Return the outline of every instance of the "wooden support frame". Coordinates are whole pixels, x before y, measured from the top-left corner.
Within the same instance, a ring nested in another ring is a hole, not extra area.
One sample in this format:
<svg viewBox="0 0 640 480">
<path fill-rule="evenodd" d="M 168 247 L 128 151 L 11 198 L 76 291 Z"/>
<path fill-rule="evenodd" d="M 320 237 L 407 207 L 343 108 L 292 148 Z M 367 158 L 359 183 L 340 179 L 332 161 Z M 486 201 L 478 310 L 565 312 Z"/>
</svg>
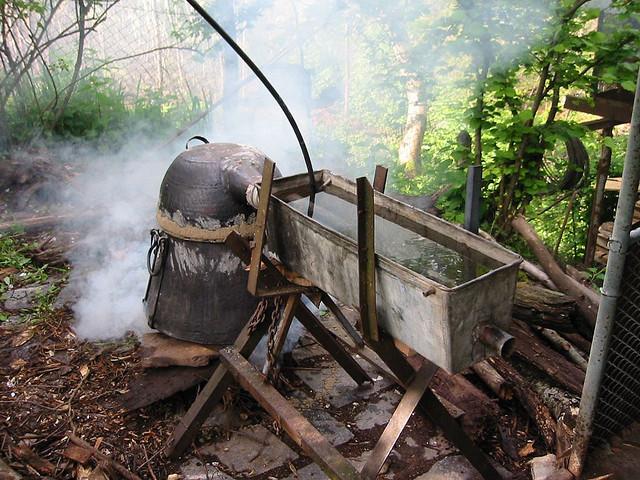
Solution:
<svg viewBox="0 0 640 480">
<path fill-rule="evenodd" d="M 275 163 L 269 159 L 265 159 L 261 184 L 258 206 L 255 223 L 254 244 L 252 250 L 247 290 L 253 295 L 257 295 L 258 291 L 258 278 L 260 270 L 265 238 L 266 226 L 271 195 L 272 185 L 275 169 Z"/>
<path fill-rule="evenodd" d="M 310 456 L 329 478 L 339 480 L 368 480 L 375 479 L 414 411 L 419 408 L 437 425 L 441 427 L 445 435 L 487 480 L 501 478 L 482 451 L 474 444 L 428 386 L 438 367 L 426 359 L 417 373 L 397 348 L 392 338 L 378 328 L 376 310 L 373 189 L 366 178 L 358 178 L 358 241 L 361 313 L 364 340 L 389 368 L 405 389 L 405 393 L 361 472 L 357 471 L 349 461 L 341 455 L 311 423 L 306 419 L 246 360 L 269 328 L 269 321 L 245 325 L 234 345 L 220 350 L 221 361 L 204 388 L 174 430 L 165 449 L 166 455 L 171 458 L 181 455 L 191 443 L 202 424 L 233 379 L 249 392 L 284 429 L 295 443 Z M 273 341 L 273 358 L 279 355 L 294 315 L 358 384 L 372 381 L 364 369 L 347 351 L 344 346 L 299 299 L 307 290 L 290 290 Z M 283 293 L 291 285 L 262 252 L 274 164 L 265 165 L 254 247 L 237 234 L 230 234 L 226 242 L 242 261 L 251 265 L 248 289 L 257 296 L 261 265 L 265 265 L 265 273 L 277 287 L 264 292 L 267 297 L 275 290 Z M 350 325 L 333 300 L 325 292 L 321 298 L 334 313 L 350 336 L 358 343 L 346 325 Z M 264 319 L 271 319 L 274 303 L 264 314 Z M 267 361 L 263 372 L 268 373 L 272 365 Z"/>
<path fill-rule="evenodd" d="M 379 341 L 376 303 L 375 256 L 374 196 L 373 189 L 366 177 L 361 177 L 356 180 L 357 185 L 358 247 L 359 296 L 361 324 L 365 341 Z"/>
</svg>

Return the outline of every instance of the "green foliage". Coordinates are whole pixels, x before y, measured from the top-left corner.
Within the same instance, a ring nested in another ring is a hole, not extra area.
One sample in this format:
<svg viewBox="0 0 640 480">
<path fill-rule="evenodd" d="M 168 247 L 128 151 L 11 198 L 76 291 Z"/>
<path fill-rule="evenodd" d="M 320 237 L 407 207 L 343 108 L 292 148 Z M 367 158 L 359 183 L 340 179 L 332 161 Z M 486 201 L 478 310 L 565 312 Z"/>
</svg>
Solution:
<svg viewBox="0 0 640 480">
<path fill-rule="evenodd" d="M 15 97 L 7 107 L 7 114 L 12 140 L 16 143 L 26 143 L 37 138 L 55 138 L 67 140 L 79 140 L 96 143 L 102 146 L 114 145 L 119 146 L 123 138 L 130 138 L 135 135 L 160 135 L 170 132 L 183 125 L 203 108 L 197 98 L 185 104 L 176 95 L 166 95 L 152 89 L 140 90 L 135 97 L 127 95 L 123 86 L 104 72 L 87 76 L 79 81 L 67 106 L 61 114 L 57 115 L 55 107 L 60 100 L 60 96 L 54 87 L 54 83 L 44 77 L 37 82 L 38 96 Z M 70 75 L 65 66 L 65 62 L 59 59 L 55 84 L 66 84 L 65 77 Z"/>
</svg>

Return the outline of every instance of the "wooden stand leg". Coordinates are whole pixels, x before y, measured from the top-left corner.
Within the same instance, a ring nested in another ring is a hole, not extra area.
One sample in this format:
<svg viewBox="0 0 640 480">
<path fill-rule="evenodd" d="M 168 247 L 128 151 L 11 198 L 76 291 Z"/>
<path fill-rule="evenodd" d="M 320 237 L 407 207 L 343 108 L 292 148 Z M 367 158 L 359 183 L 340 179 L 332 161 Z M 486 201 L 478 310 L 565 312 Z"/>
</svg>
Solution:
<svg viewBox="0 0 640 480">
<path fill-rule="evenodd" d="M 347 351 L 344 347 L 331 333 L 313 313 L 301 302 L 299 302 L 295 312 L 295 316 L 318 342 L 340 365 L 351 377 L 358 385 L 368 382 L 372 382 L 372 380 L 366 372 L 360 365 Z"/>
<path fill-rule="evenodd" d="M 220 363 L 205 386 L 189 409 L 176 426 L 169 439 L 165 448 L 165 454 L 170 458 L 175 458 L 180 456 L 192 442 L 200 428 L 214 407 L 221 399 L 223 394 L 232 382 L 233 378 L 224 365 Z M 235 347 L 243 355 L 248 357 L 253 351 L 266 332 L 269 322 L 261 322 L 254 331 L 250 331 L 249 324 L 243 329 L 235 343 Z M 266 315 L 270 314 L 268 308 Z"/>
<path fill-rule="evenodd" d="M 239 384 L 252 395 L 272 417 L 281 425 L 291 438 L 325 473 L 330 479 L 345 480 L 358 480 L 360 476 L 354 466 L 340 454 L 313 425 L 300 414 L 279 392 L 263 379 L 248 361 L 234 347 L 229 347 L 220 351 L 221 360 Z"/>
<path fill-rule="evenodd" d="M 358 347 L 364 347 L 364 341 L 357 331 L 344 315 L 338 306 L 333 300 L 330 295 L 325 292 L 321 292 L 321 300 L 336 318 L 345 331 L 351 338 Z"/>
<path fill-rule="evenodd" d="M 436 372 L 438 368 L 433 364 L 424 364 L 417 373 L 414 380 L 410 384 L 382 434 L 371 453 L 362 471 L 361 475 L 364 480 L 375 480 L 379 472 L 410 418 L 428 387 L 428 385 Z"/>
<path fill-rule="evenodd" d="M 502 478 L 484 453 L 469 437 L 456 420 L 451 415 L 432 391 L 428 387 L 420 399 L 419 404 L 421 411 L 437 426 L 441 428 L 446 438 L 461 452 L 486 480 L 492 480 Z M 402 383 L 406 390 L 416 375 L 413 368 L 395 347 L 392 339 L 385 335 L 381 335 L 380 343 L 372 345 L 373 349 L 388 366 Z M 426 364 L 433 364 L 425 359 Z"/>
</svg>

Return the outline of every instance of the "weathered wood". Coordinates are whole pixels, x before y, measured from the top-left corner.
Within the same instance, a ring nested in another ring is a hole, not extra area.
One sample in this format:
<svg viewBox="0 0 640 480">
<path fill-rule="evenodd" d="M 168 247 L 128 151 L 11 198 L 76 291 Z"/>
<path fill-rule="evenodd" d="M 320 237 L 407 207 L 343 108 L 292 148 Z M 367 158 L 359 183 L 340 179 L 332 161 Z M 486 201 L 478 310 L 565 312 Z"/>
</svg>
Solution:
<svg viewBox="0 0 640 480">
<path fill-rule="evenodd" d="M 485 360 L 484 360 L 473 365 L 472 369 L 489 388 L 495 393 L 497 397 L 503 400 L 510 400 L 513 396 L 513 387 L 511 383 L 503 377 Z"/>
<path fill-rule="evenodd" d="M 68 444 L 63 453 L 63 456 L 78 463 L 85 466 L 92 457 L 92 451 L 79 446 L 74 444 Z"/>
<path fill-rule="evenodd" d="M 372 380 L 366 372 L 360 365 L 345 349 L 322 323 L 302 302 L 298 302 L 295 311 L 295 316 L 316 340 L 338 363 L 353 380 L 359 385 L 368 382 L 372 382 Z"/>
<path fill-rule="evenodd" d="M 571 332 L 576 330 L 572 322 L 572 318 L 576 311 L 576 303 L 574 299 L 562 293 L 547 289 L 543 287 L 527 282 L 518 282 L 514 303 L 513 316 L 528 323 Z"/>
<path fill-rule="evenodd" d="M 584 263 L 586 266 L 590 266 L 594 260 L 598 230 L 602 217 L 604 195 L 612 157 L 612 149 L 603 142 L 597 168 L 596 181 L 588 230 L 587 233 L 587 241 L 585 250 Z M 613 126 L 606 126 L 602 132 L 602 137 L 606 139 L 613 136 Z"/>
<path fill-rule="evenodd" d="M 562 352 L 582 370 L 586 372 L 588 362 L 576 348 L 571 343 L 561 336 L 554 330 L 546 328 L 541 328 L 540 331 L 543 336 L 558 350 Z"/>
<path fill-rule="evenodd" d="M 595 321 L 597 313 L 599 301 L 599 295 L 594 291 L 576 281 L 564 272 L 542 242 L 534 230 L 520 214 L 513 219 L 512 224 L 514 228 L 525 240 L 538 259 L 545 271 L 551 278 L 561 291 L 575 298 L 579 310 L 592 327 L 595 326 Z"/>
<path fill-rule="evenodd" d="M 565 99 L 565 108 L 569 110 L 573 110 L 600 116 L 617 123 L 629 123 L 631 120 L 631 115 L 633 104 L 615 99 L 602 97 L 597 95 L 592 99 L 583 98 L 571 95 L 567 95 Z"/>
<path fill-rule="evenodd" d="M 542 437 L 548 450 L 553 450 L 555 446 L 555 441 L 556 423 L 549 409 L 541 400 L 535 392 L 529 385 L 528 381 L 513 367 L 500 357 L 492 357 L 487 360 L 503 377 L 507 378 L 512 382 L 514 389 L 514 394 L 536 425 L 538 430 Z"/>
<path fill-rule="evenodd" d="M 273 178 L 275 170 L 275 163 L 269 159 L 265 159 L 260 189 L 259 202 L 256 216 L 255 225 L 254 245 L 252 249 L 250 267 L 247 286 L 248 291 L 254 295 L 258 292 L 258 282 L 265 239 L 265 232 L 271 195 Z"/>
<path fill-rule="evenodd" d="M 385 192 L 386 185 L 388 173 L 388 168 L 380 165 L 376 165 L 373 184 L 373 189 L 381 193 Z"/>
<path fill-rule="evenodd" d="M 425 363 L 417 372 L 414 379 L 407 389 L 375 446 L 362 470 L 361 475 L 364 480 L 375 480 L 378 474 L 418 404 L 429 384 L 433 376 L 437 370 L 437 365 L 430 363 Z"/>
<path fill-rule="evenodd" d="M 29 465 L 39 473 L 46 476 L 53 476 L 57 467 L 47 460 L 41 457 L 26 445 L 19 445 L 11 448 L 13 454 L 21 460 Z"/>
<path fill-rule="evenodd" d="M 139 476 L 133 473 L 121 464 L 110 457 L 104 454 L 82 439 L 69 432 L 67 436 L 71 442 L 87 450 L 91 451 L 94 457 L 98 460 L 106 463 L 118 473 L 122 477 L 127 480 L 141 480 Z"/>
<path fill-rule="evenodd" d="M 591 344 L 590 340 L 586 338 L 579 333 L 575 333 L 565 332 L 557 332 L 575 346 L 588 357 L 590 353 L 591 348 Z"/>
<path fill-rule="evenodd" d="M 379 340 L 377 312 L 375 271 L 376 267 L 375 243 L 374 206 L 373 190 L 366 177 L 359 177 L 357 181 L 357 191 L 358 201 L 357 205 L 358 219 L 358 261 L 359 283 L 359 302 L 362 328 L 365 341 L 375 341 Z"/>
<path fill-rule="evenodd" d="M 534 264 L 524 259 L 520 266 L 521 271 L 522 270 L 533 279 L 541 283 L 547 288 L 553 290 L 558 290 L 556 285 L 544 271 Z"/>
<path fill-rule="evenodd" d="M 283 427 L 293 442 L 312 458 L 315 463 L 332 479 L 349 480 L 359 480 L 360 476 L 352 464 L 341 455 L 311 423 L 307 420 L 274 388 L 264 380 L 250 363 L 233 347 L 227 347 L 220 352 L 224 364 L 239 384 L 252 395 L 279 425 Z"/>
<path fill-rule="evenodd" d="M 218 348 L 214 346 L 208 346 L 191 342 L 175 339 L 161 333 L 155 332 L 143 335 L 140 351 L 141 357 L 141 366 L 144 368 L 157 368 L 173 366 L 200 367 L 208 365 L 218 354 Z"/>
<path fill-rule="evenodd" d="M 211 375 L 217 366 L 215 365 L 196 368 L 186 367 L 171 367 L 156 369 L 150 369 L 135 376 L 129 383 L 129 390 L 116 400 L 128 411 L 133 411 L 170 397 L 179 392 L 184 391 L 206 381 Z"/>
<path fill-rule="evenodd" d="M 460 424 L 472 439 L 479 439 L 483 437 L 486 431 L 494 425 L 494 419 L 498 414 L 499 410 L 495 402 L 491 400 L 488 396 L 474 385 L 461 374 L 452 375 L 439 368 L 430 385 L 430 389 L 439 396 L 449 401 L 465 412 L 464 416 L 460 420 Z"/>
<path fill-rule="evenodd" d="M 585 373 L 568 360 L 562 355 L 543 343 L 526 324 L 515 319 L 509 332 L 516 338 L 514 356 L 519 358 L 535 367 L 546 374 L 557 383 L 571 392 L 577 394 L 581 394 Z"/>
</svg>

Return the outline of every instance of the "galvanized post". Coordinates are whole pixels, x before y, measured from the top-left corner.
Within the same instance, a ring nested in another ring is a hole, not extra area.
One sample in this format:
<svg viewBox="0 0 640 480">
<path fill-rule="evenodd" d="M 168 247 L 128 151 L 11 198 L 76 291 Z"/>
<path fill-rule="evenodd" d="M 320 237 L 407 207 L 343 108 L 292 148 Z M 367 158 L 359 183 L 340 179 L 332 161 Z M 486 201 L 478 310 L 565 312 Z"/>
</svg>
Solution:
<svg viewBox="0 0 640 480">
<path fill-rule="evenodd" d="M 465 207 L 464 228 L 472 233 L 477 234 L 479 229 L 480 219 L 480 206 L 482 183 L 482 165 L 473 165 L 468 168 L 466 191 Z"/>
<path fill-rule="evenodd" d="M 609 243 L 609 253 L 606 271 L 590 354 L 589 362 L 581 398 L 580 412 L 575 430 L 573 449 L 570 459 L 569 468 L 576 478 L 580 478 L 586 457 L 593 428 L 593 423 L 601 385 L 604 376 L 611 337 L 614 325 L 616 306 L 620 291 L 626 256 L 630 238 L 630 232 L 634 208 L 637 197 L 640 174 L 640 73 L 639 71 L 628 143 L 623 172 L 622 184 L 618 201 L 613 231 Z"/>
</svg>

